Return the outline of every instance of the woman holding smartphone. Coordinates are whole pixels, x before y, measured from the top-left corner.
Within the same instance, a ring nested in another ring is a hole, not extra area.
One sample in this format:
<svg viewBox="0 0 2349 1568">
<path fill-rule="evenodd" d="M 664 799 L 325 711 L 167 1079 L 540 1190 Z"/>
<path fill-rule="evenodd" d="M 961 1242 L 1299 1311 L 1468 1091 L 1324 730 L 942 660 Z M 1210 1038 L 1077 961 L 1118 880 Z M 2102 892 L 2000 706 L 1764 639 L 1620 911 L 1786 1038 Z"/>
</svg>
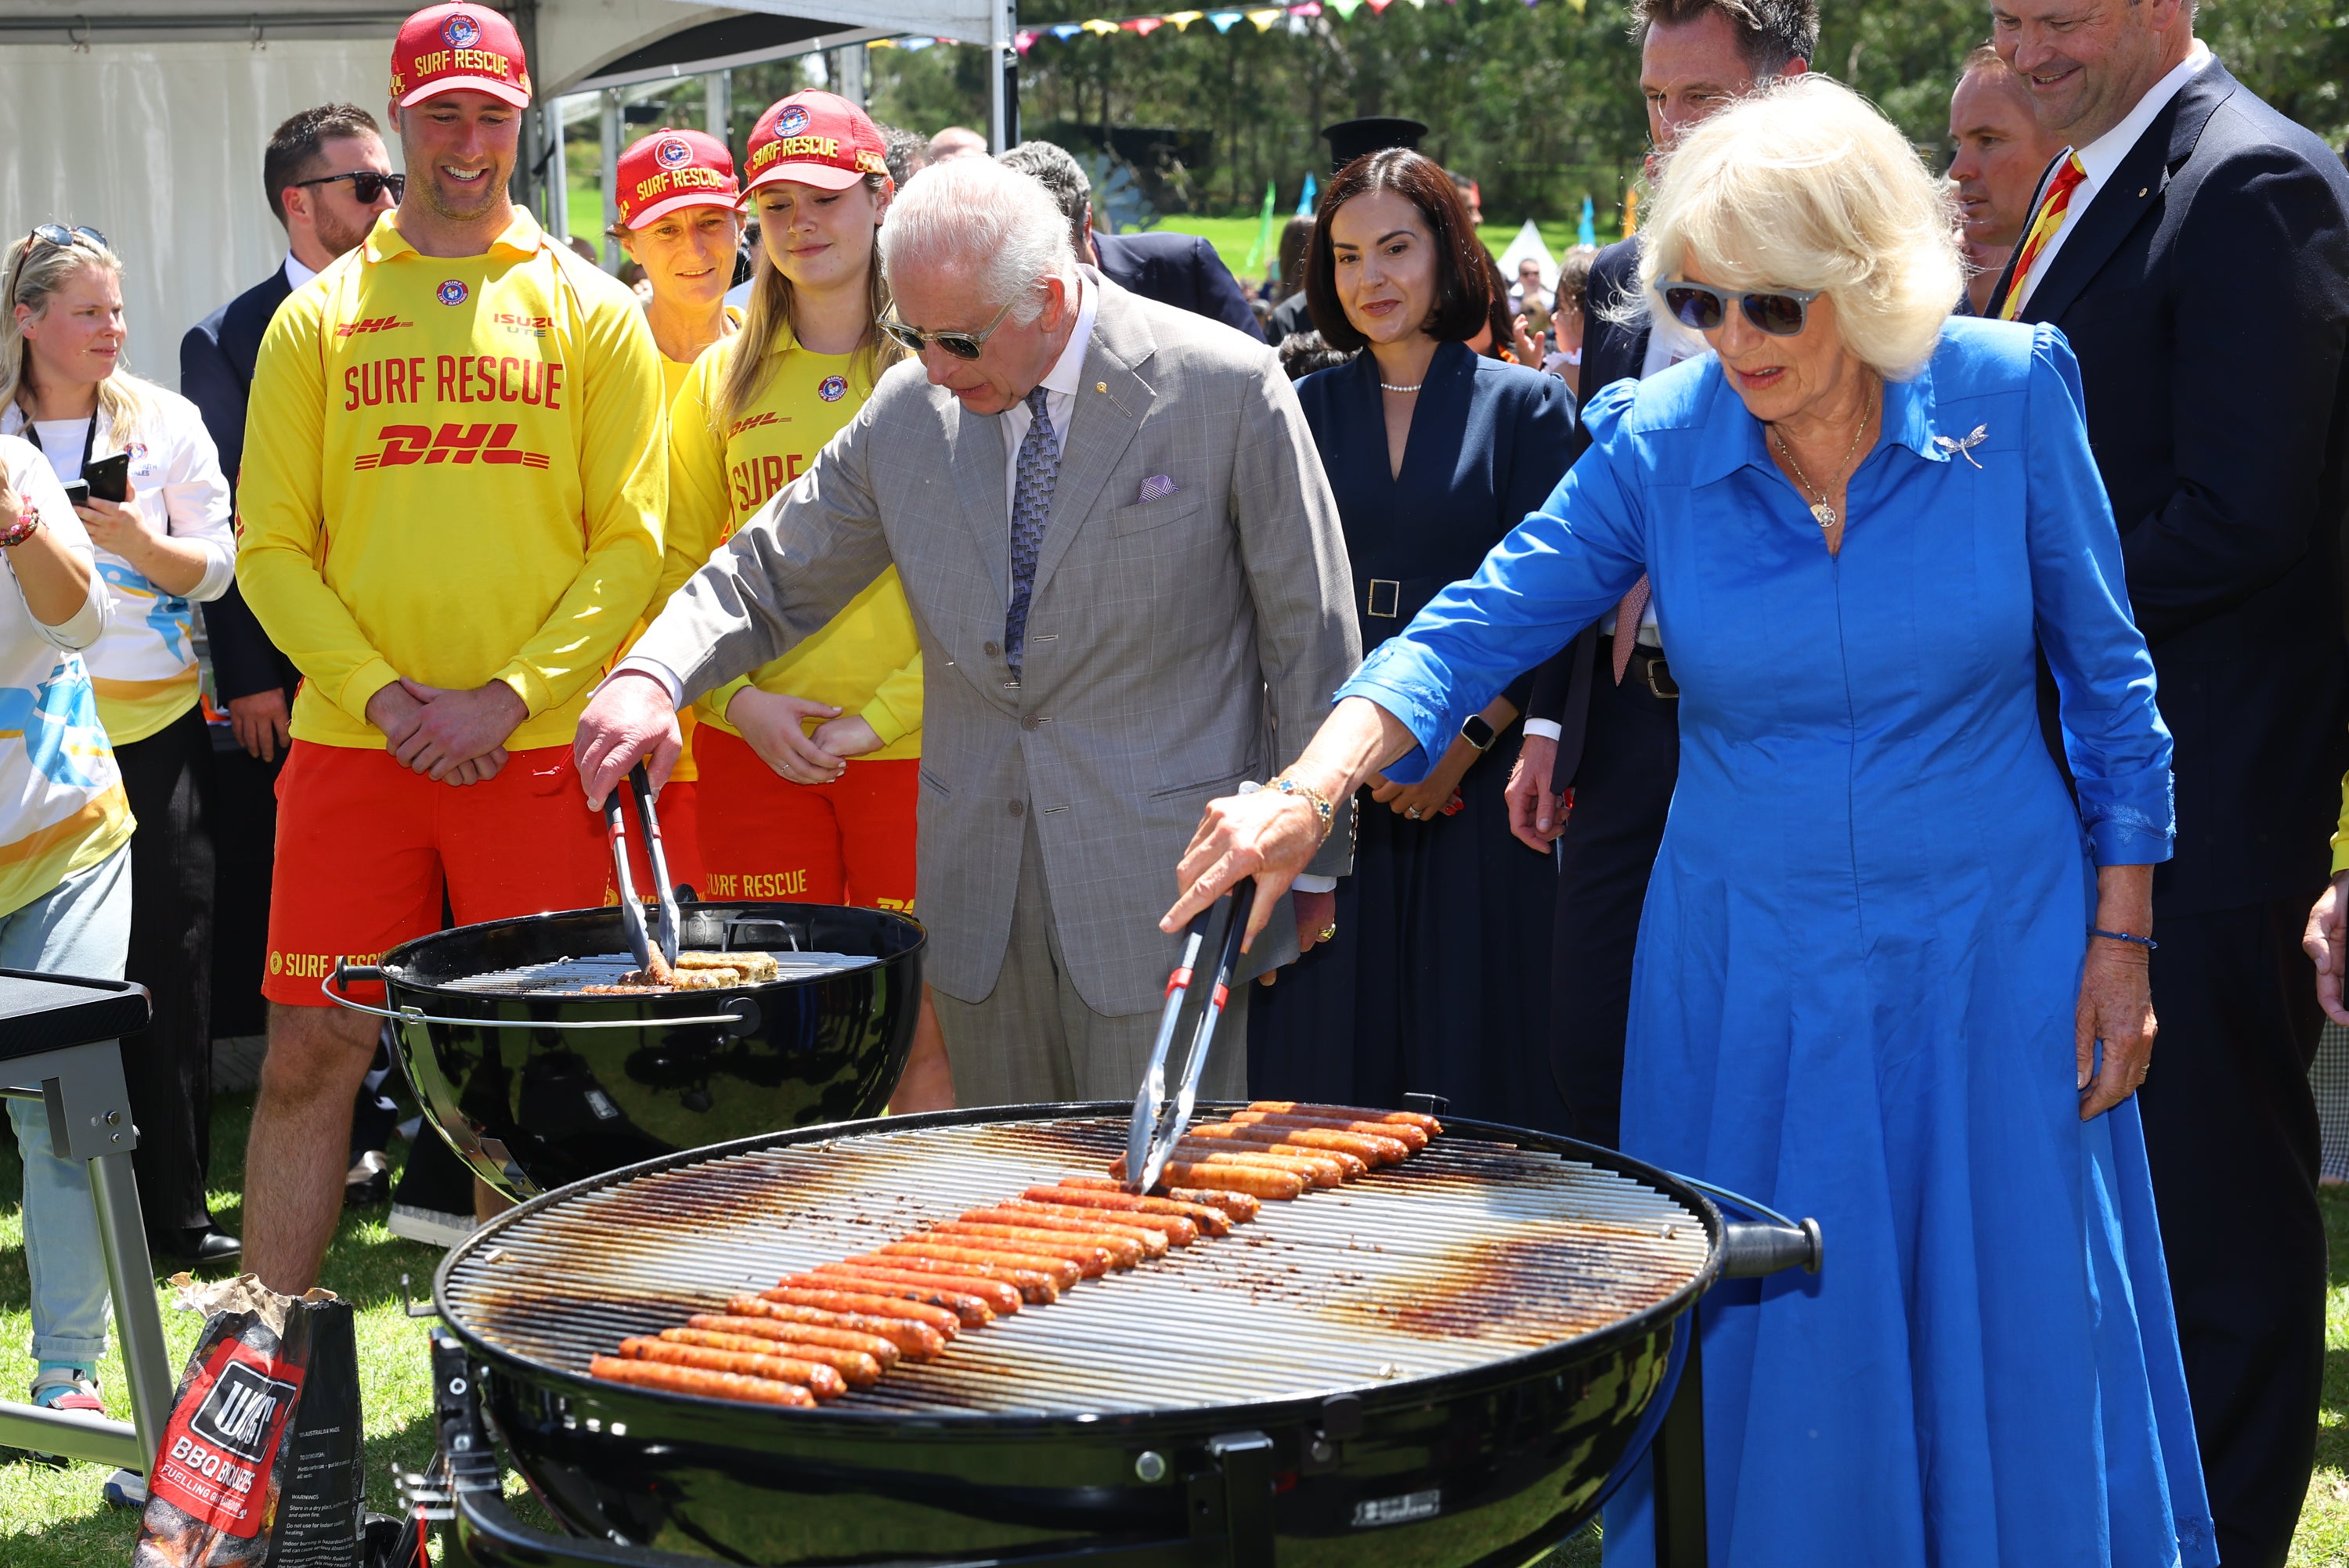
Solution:
<svg viewBox="0 0 2349 1568">
<path fill-rule="evenodd" d="M 192 603 L 218 598 L 233 578 L 230 493 L 212 442 L 193 403 L 125 370 L 120 259 L 96 230 L 41 224 L 8 250 L 0 312 L 0 434 L 19 436 L 39 449 L 57 481 L 76 490 L 75 514 L 96 549 L 96 568 L 109 598 L 109 625 L 83 656 L 138 828 L 133 845 L 128 977 L 149 987 L 154 1010 L 151 1028 L 125 1041 L 126 1068 L 140 1139 L 134 1158 L 151 1251 L 161 1256 L 209 1264 L 236 1257 L 240 1244 L 214 1225 L 206 1200 L 210 1110 L 210 989 L 214 860 L 207 820 L 212 792 L 212 746 L 202 707 Z"/>
</svg>

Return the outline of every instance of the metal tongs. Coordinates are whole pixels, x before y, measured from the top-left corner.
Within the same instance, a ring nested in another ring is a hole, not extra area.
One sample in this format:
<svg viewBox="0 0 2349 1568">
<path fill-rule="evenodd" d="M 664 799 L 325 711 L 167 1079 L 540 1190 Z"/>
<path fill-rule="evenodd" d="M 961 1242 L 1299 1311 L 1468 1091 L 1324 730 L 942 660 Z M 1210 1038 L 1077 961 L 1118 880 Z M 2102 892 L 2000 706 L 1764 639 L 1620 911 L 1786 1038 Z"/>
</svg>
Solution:
<svg viewBox="0 0 2349 1568">
<path fill-rule="evenodd" d="M 645 835 L 648 864 L 657 887 L 658 949 L 667 967 L 673 969 L 679 952 L 681 915 L 667 867 L 664 845 L 646 768 L 641 761 L 631 769 L 627 780 Z M 620 790 L 616 787 L 607 797 L 604 810 L 614 861 L 624 930 L 640 974 L 653 970 L 654 936 L 647 929 L 645 913 L 633 886 Z"/>
<path fill-rule="evenodd" d="M 1200 1014 L 1184 1066 L 1180 1088 L 1169 1106 L 1164 1068 L 1180 1015 L 1187 996 L 1214 907 L 1201 912 L 1189 926 L 1183 955 L 1170 980 L 1159 1029 L 1132 1116 L 1126 1158 L 1127 1187 L 1138 1193 L 1147 1193 L 1156 1185 L 1192 1118 L 1198 1085 L 1229 991 L 1252 909 L 1256 888 L 1254 878 L 1246 878 L 1228 894 L 1233 906 L 1208 1000 Z"/>
</svg>

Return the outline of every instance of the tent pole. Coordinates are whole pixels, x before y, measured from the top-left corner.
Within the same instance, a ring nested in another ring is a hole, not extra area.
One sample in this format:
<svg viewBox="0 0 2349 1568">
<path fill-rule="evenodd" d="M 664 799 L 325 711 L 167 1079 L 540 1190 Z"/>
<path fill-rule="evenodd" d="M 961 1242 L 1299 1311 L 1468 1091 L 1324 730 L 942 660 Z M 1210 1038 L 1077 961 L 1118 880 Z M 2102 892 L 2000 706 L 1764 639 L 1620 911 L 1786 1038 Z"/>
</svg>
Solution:
<svg viewBox="0 0 2349 1568">
<path fill-rule="evenodd" d="M 704 77 L 706 97 L 706 129 L 708 134 L 730 149 L 731 70 L 726 69 L 709 73 Z"/>
<path fill-rule="evenodd" d="M 618 88 L 606 88 L 601 93 L 600 134 L 602 159 L 601 182 L 604 225 L 606 232 L 602 246 L 604 270 L 617 274 L 624 258 L 616 241 L 608 237 L 608 231 L 617 223 L 617 162 L 622 146 L 622 99 Z"/>
<path fill-rule="evenodd" d="M 567 170 L 564 134 L 564 118 L 561 98 L 548 98 L 542 108 L 552 141 L 547 160 L 547 232 L 559 241 L 568 241 L 570 234 Z"/>
<path fill-rule="evenodd" d="M 995 0 L 990 8 L 990 50 L 997 67 L 990 74 L 990 148 L 999 154 L 1011 146 L 1017 134 L 1016 84 L 1016 54 L 1012 51 L 1010 24 L 1016 0 Z"/>
</svg>

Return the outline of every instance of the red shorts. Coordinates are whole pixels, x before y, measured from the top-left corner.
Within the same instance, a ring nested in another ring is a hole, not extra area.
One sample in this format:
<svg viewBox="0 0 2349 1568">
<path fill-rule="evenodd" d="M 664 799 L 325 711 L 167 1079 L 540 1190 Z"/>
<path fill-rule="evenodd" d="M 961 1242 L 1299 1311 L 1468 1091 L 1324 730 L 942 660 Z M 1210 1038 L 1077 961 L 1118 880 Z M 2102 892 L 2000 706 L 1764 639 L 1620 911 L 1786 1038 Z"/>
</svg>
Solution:
<svg viewBox="0 0 2349 1568">
<path fill-rule="evenodd" d="M 443 891 L 459 924 L 602 904 L 613 880 L 601 817 L 587 809 L 568 746 L 514 751 L 495 779 L 464 788 L 438 783 L 404 767 L 387 752 L 295 741 L 277 780 L 278 815 L 264 995 L 273 1002 L 296 1006 L 328 1006 L 318 986 L 339 956 L 371 964 L 391 947 L 441 928 Z M 380 986 L 353 986 L 355 998 L 376 1001 Z"/>
<path fill-rule="evenodd" d="M 654 807 L 662 830 L 663 849 L 672 889 L 681 886 L 690 889 L 696 898 L 708 897 L 700 842 L 697 782 L 674 780 L 659 792 Z M 623 788 L 624 810 L 627 825 L 632 883 L 640 899 L 656 892 L 632 792 Z"/>
<path fill-rule="evenodd" d="M 836 782 L 822 785 L 794 784 L 777 776 L 743 739 L 707 723 L 697 728 L 702 861 L 709 882 L 701 893 L 709 900 L 776 900 L 854 905 L 910 912 L 915 899 L 918 759 L 852 760 Z"/>
</svg>

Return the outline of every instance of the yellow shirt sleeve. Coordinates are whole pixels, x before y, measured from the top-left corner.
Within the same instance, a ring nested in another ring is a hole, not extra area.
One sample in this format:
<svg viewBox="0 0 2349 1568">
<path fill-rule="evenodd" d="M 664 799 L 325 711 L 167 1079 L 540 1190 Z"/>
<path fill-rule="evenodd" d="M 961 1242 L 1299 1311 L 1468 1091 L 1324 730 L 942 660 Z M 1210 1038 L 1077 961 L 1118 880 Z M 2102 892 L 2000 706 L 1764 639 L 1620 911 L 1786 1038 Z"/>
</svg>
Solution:
<svg viewBox="0 0 2349 1568">
<path fill-rule="evenodd" d="M 368 641 L 349 611 L 320 574 L 325 551 L 321 487 L 326 397 L 323 334 L 328 291 L 348 280 L 347 261 L 325 287 L 299 290 L 279 308 L 264 339 L 249 398 L 248 438 L 236 496 L 240 541 L 236 574 L 243 595 L 269 636 L 326 698 L 364 725 L 367 700 L 399 676 Z"/>
<path fill-rule="evenodd" d="M 616 294 L 602 298 L 581 296 L 584 424 L 579 466 L 587 546 L 580 570 L 547 620 L 495 676 L 515 689 L 532 717 L 564 703 L 596 677 L 636 624 L 658 582 L 662 552 L 662 518 L 667 503 L 667 427 L 659 354 L 639 308 Z"/>
<path fill-rule="evenodd" d="M 2344 776 L 2344 799 L 2340 823 L 2331 842 L 2333 854 L 2332 870 L 2335 874 L 2349 870 L 2349 776 Z"/>
<path fill-rule="evenodd" d="M 738 336 L 707 350 L 696 362 L 670 411 L 667 445 L 668 501 L 660 581 L 649 614 L 657 615 L 670 595 L 706 562 L 726 534 L 733 511 L 726 486 L 725 452 L 711 427 L 710 402 Z"/>
<path fill-rule="evenodd" d="M 869 702 L 860 713 L 885 748 L 921 729 L 923 721 L 923 657 L 917 651 L 909 662 L 885 676 Z"/>
</svg>

